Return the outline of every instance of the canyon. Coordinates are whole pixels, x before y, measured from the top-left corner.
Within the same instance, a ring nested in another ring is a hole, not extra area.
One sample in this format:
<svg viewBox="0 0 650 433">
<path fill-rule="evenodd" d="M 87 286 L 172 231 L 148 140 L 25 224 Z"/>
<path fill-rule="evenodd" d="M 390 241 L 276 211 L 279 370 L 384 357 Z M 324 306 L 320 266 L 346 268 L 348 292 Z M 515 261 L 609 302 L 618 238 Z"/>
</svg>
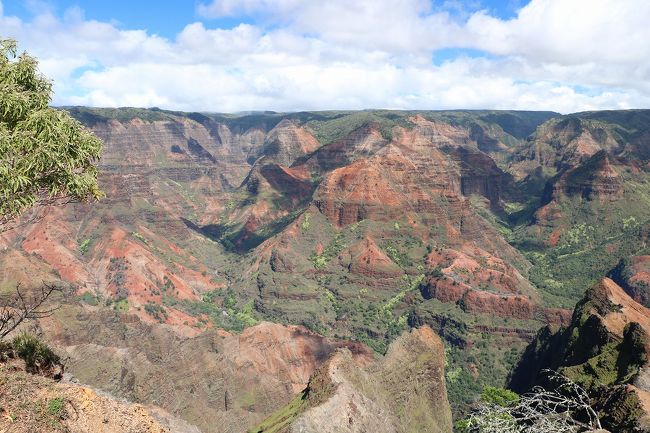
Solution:
<svg viewBox="0 0 650 433">
<path fill-rule="evenodd" d="M 621 323 L 644 322 L 648 303 L 646 267 L 650 212 L 650 110 L 572 113 L 505 111 L 381 111 L 220 114 L 175 112 L 156 109 L 70 107 L 65 109 L 105 142 L 98 178 L 106 196 L 100 201 L 39 209 L 16 228 L 0 233 L 0 288 L 35 287 L 45 282 L 66 285 L 65 294 L 54 300 L 60 307 L 52 316 L 39 321 L 35 329 L 65 359 L 66 371 L 84 384 L 174 416 L 204 432 L 267 431 L 316 431 L 328 419 L 335 431 L 452 431 L 452 418 L 464 415 L 485 385 L 529 388 L 535 381 L 507 377 L 540 337 L 539 329 L 550 338 L 559 329 L 576 329 L 574 307 L 591 287 L 599 287 L 625 307 L 622 318 L 602 318 L 616 326 L 616 344 L 626 340 Z M 352 415 L 341 408 L 352 403 L 359 410 Z"/>
</svg>

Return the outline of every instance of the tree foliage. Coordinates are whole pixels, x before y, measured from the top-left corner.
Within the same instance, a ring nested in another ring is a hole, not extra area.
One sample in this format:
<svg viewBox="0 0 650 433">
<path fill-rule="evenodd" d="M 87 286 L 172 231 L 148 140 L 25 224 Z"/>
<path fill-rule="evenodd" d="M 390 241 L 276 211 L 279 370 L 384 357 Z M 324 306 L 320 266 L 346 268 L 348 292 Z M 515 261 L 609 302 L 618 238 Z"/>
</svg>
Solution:
<svg viewBox="0 0 650 433">
<path fill-rule="evenodd" d="M 101 141 L 65 112 L 50 107 L 52 88 L 50 81 L 39 73 L 36 59 L 25 53 L 18 55 L 16 42 L 12 40 L 0 40 L 0 227 L 34 205 L 59 200 L 86 200 L 99 198 L 102 194 L 98 186 L 96 162 L 100 156 L 102 145 Z"/>
</svg>

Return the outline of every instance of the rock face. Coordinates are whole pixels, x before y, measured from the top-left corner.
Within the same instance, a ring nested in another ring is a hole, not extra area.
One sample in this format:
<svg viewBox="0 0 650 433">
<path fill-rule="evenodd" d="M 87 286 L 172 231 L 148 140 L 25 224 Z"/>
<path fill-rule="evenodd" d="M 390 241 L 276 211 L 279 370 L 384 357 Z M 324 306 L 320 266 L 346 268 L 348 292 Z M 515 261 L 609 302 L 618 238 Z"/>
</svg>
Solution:
<svg viewBox="0 0 650 433">
<path fill-rule="evenodd" d="M 366 236 L 364 239 L 351 246 L 348 251 L 341 252 L 341 256 L 344 257 L 349 253 L 349 268 L 350 272 L 355 274 L 382 277 L 397 277 L 403 274 L 399 266 L 395 263 L 380 249 L 376 243 L 370 236 Z"/>
<path fill-rule="evenodd" d="M 356 364 L 348 350 L 337 351 L 313 375 L 297 410 L 281 411 L 251 431 L 260 433 L 269 431 L 298 433 L 323 432 L 352 432 L 357 433 L 373 431 L 381 433 L 414 432 L 452 432 L 451 412 L 447 401 L 444 374 L 444 349 L 441 341 L 428 326 L 406 332 L 392 343 L 383 359 L 364 365 Z"/>
<path fill-rule="evenodd" d="M 575 116 L 567 116 L 566 118 L 550 120 L 539 127 L 528 149 L 528 156 L 544 166 L 552 166 L 558 169 L 575 166 L 587 160 L 602 149 L 610 151 L 617 149 L 619 145 L 613 133 L 598 122 Z"/>
<path fill-rule="evenodd" d="M 427 258 L 428 268 L 436 270 L 428 276 L 421 288 L 424 298 L 434 298 L 444 302 L 456 302 L 466 311 L 475 312 L 489 312 L 505 317 L 514 317 L 524 319 L 533 319 L 538 301 L 534 288 L 521 276 L 517 270 L 482 249 L 466 245 L 460 251 L 449 249 L 437 249 L 431 252 Z"/>
<path fill-rule="evenodd" d="M 539 384 L 548 386 L 544 369 L 554 370 L 583 385 L 594 399 L 593 404 L 598 411 L 604 426 L 610 430 L 623 433 L 627 432 L 646 431 L 650 426 L 649 385 L 648 366 L 650 346 L 650 310 L 634 301 L 624 290 L 610 279 L 606 278 L 589 289 L 585 297 L 576 308 L 570 325 L 554 333 L 550 328 L 542 329 L 535 340 L 527 349 L 511 378 L 510 387 L 519 392 L 524 392 Z"/>
<path fill-rule="evenodd" d="M 650 256 L 645 255 L 643 256 L 636 256 L 621 260 L 617 266 L 610 273 L 610 277 L 625 290 L 627 294 L 633 298 L 637 302 L 647 307 L 650 307 Z"/>
<path fill-rule="evenodd" d="M 297 158 L 313 152 L 321 146 L 316 138 L 307 131 L 288 119 L 284 119 L 271 130 L 266 137 L 262 151 L 265 162 L 273 162 L 285 166 L 290 166 Z"/>
<path fill-rule="evenodd" d="M 588 200 L 594 200 L 613 201 L 622 197 L 623 193 L 623 185 L 620 176 L 611 163 L 610 158 L 605 151 L 601 150 L 585 161 L 581 164 L 563 173 L 553 182 L 552 192 L 547 192 L 546 197 L 543 198 L 544 201 L 559 200 L 562 195 L 571 196 L 578 196 Z"/>
</svg>

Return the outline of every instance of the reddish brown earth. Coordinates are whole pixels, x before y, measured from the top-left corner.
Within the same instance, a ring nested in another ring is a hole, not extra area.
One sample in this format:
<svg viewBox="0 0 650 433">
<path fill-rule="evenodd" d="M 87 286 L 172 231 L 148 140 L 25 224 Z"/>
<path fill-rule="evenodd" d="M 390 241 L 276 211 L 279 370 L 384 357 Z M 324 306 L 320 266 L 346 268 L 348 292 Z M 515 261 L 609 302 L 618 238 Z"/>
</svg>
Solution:
<svg viewBox="0 0 650 433">
<path fill-rule="evenodd" d="M 378 157 L 372 160 L 358 160 L 346 167 L 334 170 L 321 185 L 316 194 L 315 202 L 321 212 L 334 224 L 340 227 L 355 223 L 364 219 L 379 220 L 389 220 L 396 219 L 404 213 L 410 210 L 407 198 L 402 189 L 398 190 L 391 185 L 402 185 L 399 181 L 399 177 L 408 176 L 415 168 L 409 161 L 398 155 L 388 155 L 384 157 Z"/>
<path fill-rule="evenodd" d="M 605 298 L 612 304 L 617 306 L 616 311 L 609 311 L 603 318 L 603 322 L 610 332 L 622 338 L 624 329 L 626 325 L 633 322 L 638 323 L 650 336 L 650 310 L 635 301 L 618 285 L 608 278 L 605 278 L 597 285 L 592 290 L 598 294 L 596 296 Z"/>
<path fill-rule="evenodd" d="M 364 239 L 351 246 L 348 250 L 341 253 L 344 258 L 349 253 L 349 269 L 351 273 L 362 275 L 378 277 L 395 277 L 400 276 L 403 272 L 377 245 L 370 236 L 366 236 Z"/>
<path fill-rule="evenodd" d="M 281 165 L 288 166 L 292 164 L 297 158 L 313 152 L 320 147 L 320 143 L 311 133 L 294 122 L 285 118 L 271 130 L 266 137 L 262 151 L 264 155 L 263 159 L 264 163 L 274 162 Z"/>
<path fill-rule="evenodd" d="M 527 320 L 539 318 L 550 323 L 568 323 L 571 315 L 569 310 L 561 309 L 548 309 L 543 307 L 534 288 L 516 269 L 485 251 L 467 244 L 461 251 L 446 249 L 438 249 L 431 252 L 426 259 L 430 269 L 436 269 L 436 272 L 427 277 L 421 290 L 424 298 L 434 298 L 444 302 L 456 303 L 465 311 L 473 313 L 482 313 Z"/>
</svg>

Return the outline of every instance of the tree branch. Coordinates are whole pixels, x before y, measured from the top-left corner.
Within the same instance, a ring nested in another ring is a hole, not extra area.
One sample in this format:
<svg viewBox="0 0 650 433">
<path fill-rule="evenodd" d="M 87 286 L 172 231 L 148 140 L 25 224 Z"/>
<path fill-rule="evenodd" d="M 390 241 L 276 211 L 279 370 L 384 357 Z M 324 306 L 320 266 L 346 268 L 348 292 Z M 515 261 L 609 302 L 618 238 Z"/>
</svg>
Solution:
<svg viewBox="0 0 650 433">
<path fill-rule="evenodd" d="M 17 284 L 15 294 L 0 300 L 0 341 L 4 338 L 18 327 L 22 323 L 27 320 L 41 319 L 51 315 L 60 307 L 47 308 L 43 308 L 44 304 L 53 293 L 64 291 L 61 286 L 53 284 L 43 284 L 39 290 L 33 291 L 31 294 L 22 290 L 20 284 Z"/>
</svg>

